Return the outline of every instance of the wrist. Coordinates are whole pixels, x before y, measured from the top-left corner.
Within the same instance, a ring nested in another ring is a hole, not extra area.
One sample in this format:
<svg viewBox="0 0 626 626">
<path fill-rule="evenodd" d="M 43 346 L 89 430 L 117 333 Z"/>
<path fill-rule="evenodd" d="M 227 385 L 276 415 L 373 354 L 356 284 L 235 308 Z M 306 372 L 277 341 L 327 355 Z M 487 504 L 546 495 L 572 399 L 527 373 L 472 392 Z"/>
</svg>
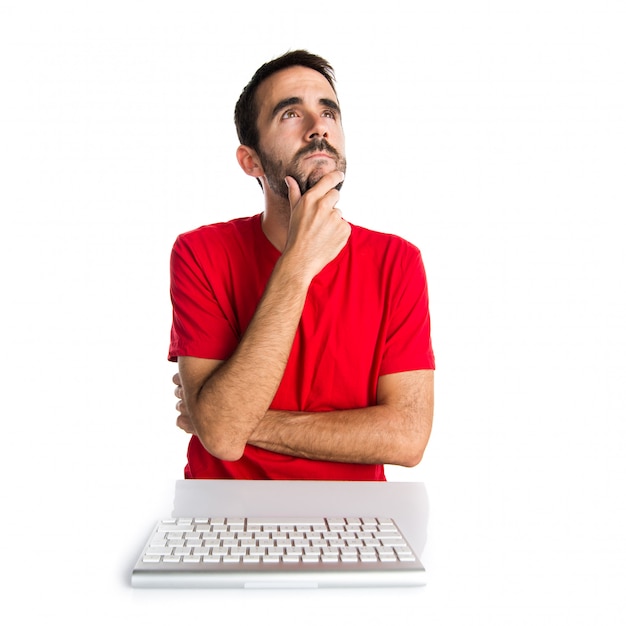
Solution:
<svg viewBox="0 0 626 626">
<path fill-rule="evenodd" d="M 305 263 L 295 255 L 289 252 L 285 252 L 279 259 L 275 267 L 274 274 L 281 283 L 297 291 L 302 291 L 306 294 L 315 274 L 308 270 Z"/>
</svg>

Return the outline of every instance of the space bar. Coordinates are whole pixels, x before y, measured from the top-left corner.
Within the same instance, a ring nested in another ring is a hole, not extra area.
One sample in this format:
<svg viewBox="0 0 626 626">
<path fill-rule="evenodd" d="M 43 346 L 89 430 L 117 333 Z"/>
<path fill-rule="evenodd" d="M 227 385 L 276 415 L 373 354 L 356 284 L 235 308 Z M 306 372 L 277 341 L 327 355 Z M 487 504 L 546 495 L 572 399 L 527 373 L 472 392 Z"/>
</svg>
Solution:
<svg viewBox="0 0 626 626">
<path fill-rule="evenodd" d="M 322 525 L 326 525 L 326 521 L 324 517 L 309 517 L 281 516 L 274 516 L 270 517 L 247 517 L 247 524 L 264 525 Z"/>
</svg>

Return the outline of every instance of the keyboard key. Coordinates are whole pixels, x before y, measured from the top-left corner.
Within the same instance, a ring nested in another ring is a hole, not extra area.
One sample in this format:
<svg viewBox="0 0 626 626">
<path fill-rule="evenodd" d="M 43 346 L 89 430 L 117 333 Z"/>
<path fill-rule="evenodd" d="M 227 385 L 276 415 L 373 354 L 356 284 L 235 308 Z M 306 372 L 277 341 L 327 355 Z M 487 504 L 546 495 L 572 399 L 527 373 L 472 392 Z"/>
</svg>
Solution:
<svg viewBox="0 0 626 626">
<path fill-rule="evenodd" d="M 226 563 L 237 563 L 241 561 L 242 557 L 242 555 L 238 555 L 228 554 L 223 556 L 223 562 Z"/>
<path fill-rule="evenodd" d="M 379 559 L 378 558 L 376 554 L 361 553 L 363 554 L 360 554 L 360 558 L 362 562 L 375 562 Z"/>
<path fill-rule="evenodd" d="M 380 539 L 381 543 L 385 546 L 402 546 L 406 545 L 404 539 L 399 536 L 395 537 L 384 537 Z"/>
<path fill-rule="evenodd" d="M 202 557 L 202 561 L 206 563 L 213 564 L 218 563 L 222 560 L 220 555 L 210 554 L 211 555 L 206 555 Z"/>
<path fill-rule="evenodd" d="M 151 546 L 145 549 L 145 554 L 149 556 L 167 556 L 172 554 L 172 548 L 167 546 Z"/>
<path fill-rule="evenodd" d="M 243 562 L 248 563 L 259 563 L 261 558 L 259 555 L 247 555 L 243 557 Z"/>
<path fill-rule="evenodd" d="M 297 563 L 299 562 L 301 557 L 298 553 L 298 555 L 285 554 L 282 558 L 282 561 L 286 563 Z"/>
<path fill-rule="evenodd" d="M 183 557 L 183 562 L 190 563 L 199 563 L 201 560 L 201 556 L 197 555 L 187 555 Z"/>
<path fill-rule="evenodd" d="M 302 562 L 307 563 L 315 563 L 319 562 L 320 559 L 320 555 L 314 554 L 304 554 L 302 557 Z"/>
<path fill-rule="evenodd" d="M 393 554 L 379 554 L 378 557 L 379 558 L 381 562 L 393 562 L 397 561 L 396 555 L 392 553 Z"/>
<path fill-rule="evenodd" d="M 277 554 L 266 554 L 266 555 L 262 557 L 263 562 L 266 563 L 279 563 L 280 561 L 280 556 Z"/>
<path fill-rule="evenodd" d="M 304 524 L 308 525 L 319 524 L 326 526 L 324 518 L 316 517 L 309 518 L 289 517 L 272 518 L 264 517 L 249 517 L 247 522 L 249 526 L 250 524 L 266 526 L 267 525 L 271 525 L 275 526 L 282 525 L 289 525 Z"/>
<path fill-rule="evenodd" d="M 150 555 L 146 554 L 142 557 L 142 561 L 145 563 L 159 563 L 161 559 L 161 556 L 155 555 Z"/>
<path fill-rule="evenodd" d="M 179 563 L 180 561 L 180 557 L 171 555 L 172 556 L 166 556 L 162 557 L 162 561 L 165 563 Z"/>
</svg>

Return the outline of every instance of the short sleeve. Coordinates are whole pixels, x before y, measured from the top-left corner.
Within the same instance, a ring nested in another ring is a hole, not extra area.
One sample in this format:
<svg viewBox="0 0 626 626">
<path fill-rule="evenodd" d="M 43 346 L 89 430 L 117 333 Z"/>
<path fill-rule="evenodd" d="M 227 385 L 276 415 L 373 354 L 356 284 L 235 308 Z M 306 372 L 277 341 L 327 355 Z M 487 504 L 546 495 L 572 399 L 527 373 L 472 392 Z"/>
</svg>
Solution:
<svg viewBox="0 0 626 626">
<path fill-rule="evenodd" d="M 380 373 L 382 375 L 404 371 L 426 369 L 435 369 L 435 363 L 431 340 L 431 327 L 427 281 L 421 254 L 419 250 L 407 242 L 401 255 L 395 260 L 392 272 L 395 281 L 391 293 L 390 312 L 386 332 L 386 339 Z"/>
<path fill-rule="evenodd" d="M 219 265 L 215 259 L 211 259 L 207 245 L 196 240 L 190 241 L 190 236 L 181 235 L 177 239 L 172 250 L 170 262 L 170 292 L 173 314 L 168 359 L 175 362 L 179 356 L 191 356 L 202 358 L 224 360 L 231 355 L 239 340 L 237 331 L 227 311 L 219 301 L 214 282 L 219 283 Z"/>
</svg>

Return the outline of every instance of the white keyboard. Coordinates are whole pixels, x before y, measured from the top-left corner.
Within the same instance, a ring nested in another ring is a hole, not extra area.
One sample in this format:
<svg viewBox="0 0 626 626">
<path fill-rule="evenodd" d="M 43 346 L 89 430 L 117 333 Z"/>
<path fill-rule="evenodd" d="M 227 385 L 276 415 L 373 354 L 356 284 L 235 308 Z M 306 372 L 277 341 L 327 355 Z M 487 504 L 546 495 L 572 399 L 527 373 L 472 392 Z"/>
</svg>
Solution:
<svg viewBox="0 0 626 626">
<path fill-rule="evenodd" d="M 155 527 L 133 570 L 132 585 L 138 587 L 270 587 L 392 585 L 408 585 L 423 584 L 424 568 L 393 520 L 373 517 L 257 518 L 213 518 L 179 518 L 162 520 Z"/>
</svg>

